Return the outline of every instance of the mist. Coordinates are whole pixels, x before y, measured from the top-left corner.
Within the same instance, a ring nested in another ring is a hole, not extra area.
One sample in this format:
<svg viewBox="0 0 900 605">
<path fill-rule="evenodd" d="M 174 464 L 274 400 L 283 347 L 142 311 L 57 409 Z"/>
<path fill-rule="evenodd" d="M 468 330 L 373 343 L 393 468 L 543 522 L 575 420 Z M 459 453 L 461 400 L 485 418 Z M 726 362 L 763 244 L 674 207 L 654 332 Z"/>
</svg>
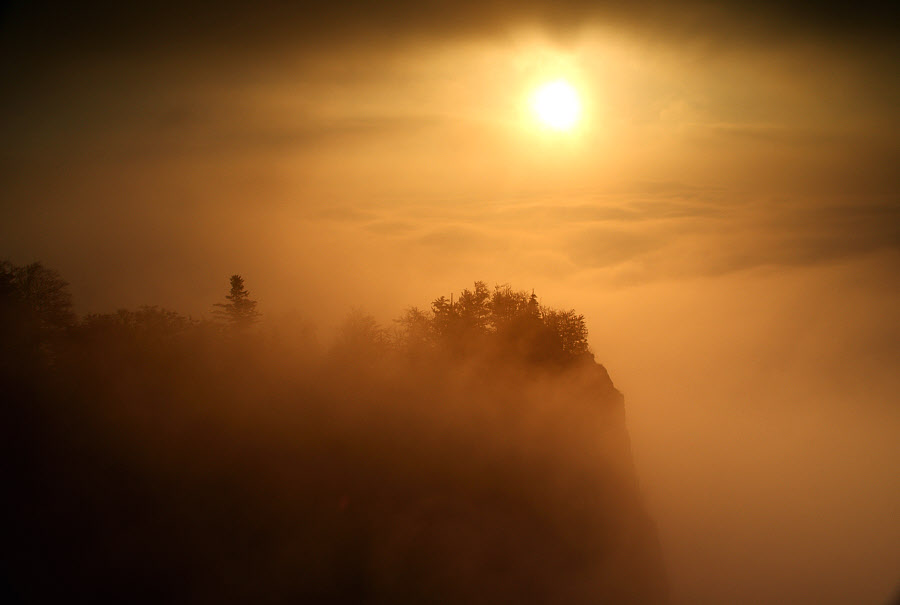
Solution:
<svg viewBox="0 0 900 605">
<path fill-rule="evenodd" d="M 878 255 L 858 262 L 803 271 L 767 271 L 731 279 L 703 280 L 690 289 L 640 288 L 618 300 L 603 300 L 607 321 L 622 328 L 594 328 L 596 342 L 607 342 L 601 358 L 618 360 L 608 367 L 626 396 L 628 417 L 639 474 L 651 508 L 658 520 L 673 591 L 686 602 L 887 602 L 895 589 L 897 476 L 897 377 L 889 368 L 897 362 L 896 290 Z M 643 327 L 667 335 L 663 345 L 618 334 L 640 334 Z M 650 302 L 664 296 L 665 310 Z M 651 382 L 643 379 L 649 371 L 657 378 Z"/>
<path fill-rule="evenodd" d="M 526 424 L 552 425 L 540 402 L 568 398 L 569 378 L 539 378 L 503 356 L 466 355 L 458 374 L 420 376 L 394 357 L 371 376 L 351 354 L 362 392 L 341 392 L 347 378 L 315 371 L 335 362 L 348 317 L 367 316 L 390 332 L 410 305 L 425 310 L 480 279 L 537 293 L 539 305 L 583 313 L 590 351 L 624 397 L 622 411 L 639 504 L 655 525 L 670 603 L 886 603 L 900 586 L 900 461 L 897 371 L 900 354 L 900 237 L 897 34 L 882 6 L 784 7 L 769 3 L 462 3 L 450 10 L 428 3 L 261 6 L 250 14 L 233 4 L 64 9 L 51 2 L 4 9 L 1 68 L 6 87 L 0 120 L 0 258 L 22 267 L 38 260 L 68 281 L 76 328 L 89 318 L 153 305 L 210 326 L 231 274 L 243 275 L 261 313 L 244 359 L 258 383 L 190 366 L 193 378 L 160 370 L 170 384 L 158 399 L 182 402 L 195 387 L 204 413 L 242 451 L 261 447 L 272 430 L 277 450 L 307 430 L 294 411 L 306 392 L 312 408 L 356 409 L 392 399 L 366 389 L 401 391 L 392 427 L 381 437 L 369 436 L 370 418 L 348 413 L 324 450 L 351 433 L 367 456 L 393 441 L 399 451 L 422 452 L 418 437 L 448 420 L 434 412 L 412 418 L 437 393 L 470 424 L 456 432 L 465 443 L 506 443 L 512 450 L 482 454 L 507 472 L 528 441 Z M 527 99 L 534 86 L 564 77 L 580 94 L 583 115 L 576 130 L 557 134 L 537 126 Z M 494 405 L 458 396 L 482 369 L 514 367 L 487 381 L 523 401 L 521 426 L 478 415 Z M 135 416 L 107 420 L 138 451 L 177 456 Z M 121 400 L 152 399 L 149 385 L 118 383 L 124 369 L 102 374 L 111 384 L 99 411 Z M 230 403 L 222 413 L 210 411 L 214 376 L 269 408 Z M 212 331 L 178 354 L 212 366 L 220 363 Z M 573 469 L 573 461 L 552 458 L 561 438 L 548 428 L 531 460 Z M 166 432 L 188 422 L 180 413 L 157 419 Z M 273 458 L 259 455 L 256 468 L 278 473 Z M 221 472 L 210 460 L 197 476 Z M 465 527 L 490 525 L 488 512 Z M 456 442 L 433 459 L 467 448 Z M 377 457 L 381 469 L 404 463 Z M 547 503 L 546 518 L 557 518 L 560 509 Z M 578 434 L 575 443 L 593 444 L 591 434 Z M 410 469 L 397 474 L 418 485 Z"/>
</svg>

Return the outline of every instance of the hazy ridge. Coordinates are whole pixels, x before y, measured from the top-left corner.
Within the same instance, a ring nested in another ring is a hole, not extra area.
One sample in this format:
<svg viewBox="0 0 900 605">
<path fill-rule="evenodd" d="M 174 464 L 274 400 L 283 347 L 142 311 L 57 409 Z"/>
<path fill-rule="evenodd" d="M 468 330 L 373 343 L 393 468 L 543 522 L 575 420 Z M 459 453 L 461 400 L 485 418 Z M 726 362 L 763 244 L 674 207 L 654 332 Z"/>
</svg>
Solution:
<svg viewBox="0 0 900 605">
<path fill-rule="evenodd" d="M 494 603 L 664 603 L 665 583 L 656 529 L 643 507 L 633 467 L 621 395 L 587 348 L 583 316 L 538 306 L 534 296 L 501 285 L 491 291 L 480 281 L 452 302 L 439 297 L 428 312 L 411 308 L 389 329 L 360 312 L 349 317 L 332 347 L 320 346 L 306 323 L 283 327 L 259 325 L 255 303 L 243 287 L 232 289 L 217 322 L 200 322 L 155 307 L 75 318 L 63 279 L 41 266 L 16 267 L 3 265 L 3 374 L 10 402 L 5 406 L 8 459 L 15 460 L 11 589 L 27 602 L 74 596 L 134 602 Z"/>
</svg>

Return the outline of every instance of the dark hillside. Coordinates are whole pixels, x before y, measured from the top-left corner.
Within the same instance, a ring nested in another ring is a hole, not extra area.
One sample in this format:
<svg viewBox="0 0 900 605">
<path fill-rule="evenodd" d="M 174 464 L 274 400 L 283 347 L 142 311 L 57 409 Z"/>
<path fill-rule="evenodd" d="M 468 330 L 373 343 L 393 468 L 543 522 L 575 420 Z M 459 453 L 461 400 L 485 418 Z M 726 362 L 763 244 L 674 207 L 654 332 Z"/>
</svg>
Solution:
<svg viewBox="0 0 900 605">
<path fill-rule="evenodd" d="M 378 603 L 664 603 L 663 571 L 654 527 L 640 500 L 624 418 L 623 398 L 587 349 L 583 317 L 536 306 L 535 298 L 498 287 L 493 294 L 478 284 L 452 304 L 439 298 L 431 312 L 410 310 L 389 330 L 360 314 L 350 317 L 336 345 L 322 353 L 311 340 L 290 341 L 234 323 L 205 324 L 153 307 L 45 326 L 29 316 L 13 285 L 4 293 L 4 458 L 12 463 L 6 581 L 17 602 Z"/>
</svg>

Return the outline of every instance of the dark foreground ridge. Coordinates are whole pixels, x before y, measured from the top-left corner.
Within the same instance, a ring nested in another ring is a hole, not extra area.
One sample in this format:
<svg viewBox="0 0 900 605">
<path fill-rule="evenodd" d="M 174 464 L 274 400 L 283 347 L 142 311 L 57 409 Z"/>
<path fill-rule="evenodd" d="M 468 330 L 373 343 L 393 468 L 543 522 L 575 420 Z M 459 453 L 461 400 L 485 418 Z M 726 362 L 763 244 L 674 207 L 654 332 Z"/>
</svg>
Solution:
<svg viewBox="0 0 900 605">
<path fill-rule="evenodd" d="M 4 590 L 19 602 L 278 603 L 649 604 L 666 602 L 663 573 L 655 527 L 644 510 L 635 479 L 621 395 L 588 350 L 583 316 L 541 307 L 536 297 L 501 286 L 491 291 L 480 281 L 452 301 L 439 297 L 428 312 L 411 308 L 388 330 L 361 313 L 349 317 L 333 347 L 320 348 L 304 325 L 265 326 L 241 279 L 234 280 L 217 322 L 200 322 L 155 307 L 75 318 L 64 280 L 42 266 L 15 267 L 5 262 L 0 268 L 4 457 L 11 465 Z"/>
</svg>

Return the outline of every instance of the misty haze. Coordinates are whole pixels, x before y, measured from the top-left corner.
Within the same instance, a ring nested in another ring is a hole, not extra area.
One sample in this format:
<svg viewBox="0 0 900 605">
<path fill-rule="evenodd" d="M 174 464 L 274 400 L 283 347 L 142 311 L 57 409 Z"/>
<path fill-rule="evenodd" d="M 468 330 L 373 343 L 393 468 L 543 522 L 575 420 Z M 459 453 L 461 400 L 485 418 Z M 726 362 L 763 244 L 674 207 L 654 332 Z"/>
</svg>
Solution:
<svg viewBox="0 0 900 605">
<path fill-rule="evenodd" d="M 62 3 L 10 2 L 0 10 L 0 375 L 4 458 L 9 476 L 3 586 L 8 602 L 597 604 L 880 605 L 900 601 L 900 68 L 900 33 L 885 4 L 865 2 L 835 7 L 733 0 L 666 2 L 269 2 Z"/>
</svg>

